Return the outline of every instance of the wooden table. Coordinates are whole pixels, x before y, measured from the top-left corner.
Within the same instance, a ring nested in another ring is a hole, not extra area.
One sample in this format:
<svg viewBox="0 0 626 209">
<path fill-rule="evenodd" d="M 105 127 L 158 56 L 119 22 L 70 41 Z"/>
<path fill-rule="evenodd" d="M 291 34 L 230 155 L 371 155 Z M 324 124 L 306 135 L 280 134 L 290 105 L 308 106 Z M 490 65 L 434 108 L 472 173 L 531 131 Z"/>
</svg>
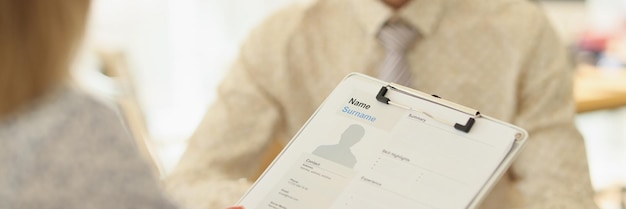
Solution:
<svg viewBox="0 0 626 209">
<path fill-rule="evenodd" d="M 574 83 L 574 95 L 576 102 L 578 113 L 605 109 L 609 109 L 626 106 L 626 70 L 613 70 L 613 71 L 597 69 L 589 66 L 581 66 L 578 70 L 575 76 Z"/>
</svg>

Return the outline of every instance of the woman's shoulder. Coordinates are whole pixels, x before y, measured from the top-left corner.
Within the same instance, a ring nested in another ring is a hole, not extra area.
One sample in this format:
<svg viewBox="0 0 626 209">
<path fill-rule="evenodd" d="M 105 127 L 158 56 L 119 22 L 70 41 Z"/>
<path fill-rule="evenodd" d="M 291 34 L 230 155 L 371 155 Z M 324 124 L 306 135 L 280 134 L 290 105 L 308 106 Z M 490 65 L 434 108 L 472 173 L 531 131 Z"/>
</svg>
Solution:
<svg viewBox="0 0 626 209">
<path fill-rule="evenodd" d="M 26 137 L 33 138 L 37 138 L 37 135 L 46 135 L 51 132 L 65 131 L 65 132 L 82 129 L 92 129 L 96 130 L 111 129 L 124 129 L 123 121 L 116 110 L 114 103 L 96 97 L 74 86 L 62 86 L 50 92 L 36 101 L 0 121 L 0 135 L 7 134 L 13 137 L 22 138 Z"/>
</svg>

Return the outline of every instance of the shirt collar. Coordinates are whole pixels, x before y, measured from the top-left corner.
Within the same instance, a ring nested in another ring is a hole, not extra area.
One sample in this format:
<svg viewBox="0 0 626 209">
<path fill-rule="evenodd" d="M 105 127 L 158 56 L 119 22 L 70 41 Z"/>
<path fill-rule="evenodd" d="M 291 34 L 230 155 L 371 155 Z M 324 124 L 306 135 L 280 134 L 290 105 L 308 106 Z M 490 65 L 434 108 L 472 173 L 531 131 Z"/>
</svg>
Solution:
<svg viewBox="0 0 626 209">
<path fill-rule="evenodd" d="M 440 19 L 447 1 L 443 0 L 411 0 L 403 7 L 399 10 L 395 11 L 386 5 L 380 0 L 350 0 L 351 5 L 354 10 L 357 21 L 366 31 L 370 35 L 375 36 L 383 25 L 388 21 L 398 18 L 401 19 L 417 29 L 423 37 L 429 35 L 437 25 Z"/>
</svg>

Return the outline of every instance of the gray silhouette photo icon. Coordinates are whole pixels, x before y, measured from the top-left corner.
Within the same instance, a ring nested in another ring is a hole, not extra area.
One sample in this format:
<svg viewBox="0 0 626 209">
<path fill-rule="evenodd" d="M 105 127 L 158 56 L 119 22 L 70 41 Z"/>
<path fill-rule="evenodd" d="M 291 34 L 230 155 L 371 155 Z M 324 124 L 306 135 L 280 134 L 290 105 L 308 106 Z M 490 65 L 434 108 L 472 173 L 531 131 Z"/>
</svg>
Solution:
<svg viewBox="0 0 626 209">
<path fill-rule="evenodd" d="M 313 154 L 326 159 L 348 167 L 353 168 L 357 161 L 356 157 L 354 155 L 351 150 L 351 147 L 360 141 L 364 135 L 365 131 L 363 127 L 357 124 L 353 124 L 346 129 L 341 136 L 340 140 L 337 144 L 331 145 L 322 145 L 318 147 L 314 150 L 312 154 Z"/>
</svg>

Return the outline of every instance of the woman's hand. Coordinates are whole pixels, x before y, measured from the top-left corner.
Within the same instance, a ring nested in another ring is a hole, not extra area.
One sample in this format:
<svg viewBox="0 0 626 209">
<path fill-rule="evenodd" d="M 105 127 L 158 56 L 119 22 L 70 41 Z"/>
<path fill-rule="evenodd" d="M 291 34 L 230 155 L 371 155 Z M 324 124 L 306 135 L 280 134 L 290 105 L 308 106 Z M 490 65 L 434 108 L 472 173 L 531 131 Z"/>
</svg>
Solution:
<svg viewBox="0 0 626 209">
<path fill-rule="evenodd" d="M 227 209 L 244 209 L 244 207 L 242 206 L 233 206 L 226 208 Z"/>
</svg>

